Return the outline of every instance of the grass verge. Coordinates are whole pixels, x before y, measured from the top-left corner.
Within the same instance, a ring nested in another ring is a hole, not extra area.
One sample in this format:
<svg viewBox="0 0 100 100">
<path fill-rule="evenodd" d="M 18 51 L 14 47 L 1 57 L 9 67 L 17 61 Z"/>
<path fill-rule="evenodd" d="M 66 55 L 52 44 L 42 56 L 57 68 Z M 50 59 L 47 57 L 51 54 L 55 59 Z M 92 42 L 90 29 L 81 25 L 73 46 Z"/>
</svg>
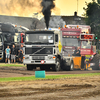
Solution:
<svg viewBox="0 0 100 100">
<path fill-rule="evenodd" d="M 13 63 L 12 64 L 10 63 L 11 64 L 6 63 L 8 64 L 0 63 L 0 67 L 13 67 L 11 66 L 16 67 L 25 67 L 25 65 L 23 64 Z"/>
<path fill-rule="evenodd" d="M 74 78 L 83 77 L 87 77 L 100 76 L 100 73 L 89 73 L 87 74 L 72 74 L 68 75 L 70 74 L 64 75 L 48 75 L 44 78 L 35 78 L 35 76 L 23 77 L 14 77 L 4 78 L 0 78 L 0 82 L 14 81 L 27 81 L 31 80 L 29 81 L 36 80 L 42 80 L 55 79 L 69 78 Z"/>
</svg>

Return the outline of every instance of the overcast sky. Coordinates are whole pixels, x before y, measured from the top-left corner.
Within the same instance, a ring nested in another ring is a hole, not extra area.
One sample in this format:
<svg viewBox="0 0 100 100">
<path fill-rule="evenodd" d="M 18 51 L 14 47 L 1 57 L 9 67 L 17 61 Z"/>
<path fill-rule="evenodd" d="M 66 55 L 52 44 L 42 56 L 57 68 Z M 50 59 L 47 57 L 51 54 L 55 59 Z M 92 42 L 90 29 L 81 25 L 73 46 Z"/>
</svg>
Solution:
<svg viewBox="0 0 100 100">
<path fill-rule="evenodd" d="M 92 1 L 93 0 L 57 0 L 55 2 L 57 7 L 60 9 L 60 14 L 63 15 L 73 15 L 76 10 L 77 12 L 77 1 L 78 1 L 78 14 L 80 17 L 83 13 L 84 12 L 83 7 L 86 7 L 85 2 L 86 1 L 88 3 Z"/>
<path fill-rule="evenodd" d="M 38 12 L 39 13 L 38 16 L 39 18 L 43 17 L 41 12 L 42 10 L 41 4 L 41 0 L 0 0 L 0 15 L 6 15 L 17 16 L 32 17 L 33 15 L 33 14 Z M 85 2 L 86 1 L 88 3 L 93 1 L 91 0 L 55 0 L 55 5 L 56 7 L 52 10 L 52 14 L 55 15 L 64 15 L 71 16 L 69 15 L 73 16 L 75 11 L 79 10 L 78 11 L 78 16 L 81 16 L 85 11 L 84 12 L 83 7 L 86 7 Z M 77 3 L 78 5 L 78 10 L 77 7 Z"/>
</svg>

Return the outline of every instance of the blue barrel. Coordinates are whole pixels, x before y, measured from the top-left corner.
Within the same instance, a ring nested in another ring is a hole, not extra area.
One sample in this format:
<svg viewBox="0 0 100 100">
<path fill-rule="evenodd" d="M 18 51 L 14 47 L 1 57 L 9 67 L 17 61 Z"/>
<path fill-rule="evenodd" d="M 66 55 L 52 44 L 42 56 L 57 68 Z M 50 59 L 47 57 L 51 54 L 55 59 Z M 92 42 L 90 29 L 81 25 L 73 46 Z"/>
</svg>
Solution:
<svg viewBox="0 0 100 100">
<path fill-rule="evenodd" d="M 35 78 L 45 78 L 45 71 L 35 71 Z"/>
</svg>

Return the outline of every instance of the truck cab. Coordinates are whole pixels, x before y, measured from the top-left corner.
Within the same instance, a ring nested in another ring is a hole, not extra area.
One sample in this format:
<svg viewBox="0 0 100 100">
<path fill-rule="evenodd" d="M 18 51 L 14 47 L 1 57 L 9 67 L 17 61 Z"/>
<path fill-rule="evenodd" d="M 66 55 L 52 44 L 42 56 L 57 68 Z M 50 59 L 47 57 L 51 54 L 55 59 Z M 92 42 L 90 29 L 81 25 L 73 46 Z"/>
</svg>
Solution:
<svg viewBox="0 0 100 100">
<path fill-rule="evenodd" d="M 58 48 L 59 43 L 60 39 L 60 31 L 44 30 L 35 30 L 33 31 L 29 31 L 25 32 L 25 39 L 24 52 L 24 56 L 23 63 L 27 65 L 27 70 L 32 70 L 36 68 L 36 67 L 40 67 L 41 70 L 44 70 L 52 68 L 53 70 L 58 71 L 60 70 L 60 61 L 61 57 L 60 52 Z"/>
<path fill-rule="evenodd" d="M 75 47 L 79 47 L 80 49 L 80 56 L 81 54 L 83 60 L 83 58 L 85 59 L 87 55 L 89 59 L 94 57 L 92 56 L 96 54 L 93 44 L 92 46 L 92 44 L 93 38 L 94 40 L 94 35 L 89 33 L 91 33 L 90 27 L 85 25 L 77 25 L 79 26 L 73 25 L 67 25 L 67 27 L 61 29 L 62 37 L 62 50 L 63 62 L 63 66 L 67 67 L 66 68 L 66 70 L 73 70 L 73 65 L 74 67 L 73 62 L 73 58 L 74 54 L 73 56 L 75 49 Z M 84 67 L 83 65 L 82 69 Z"/>
<path fill-rule="evenodd" d="M 63 59 L 62 63 L 63 65 L 61 66 L 65 67 L 62 69 L 66 70 L 64 69 L 69 70 L 71 70 L 71 66 L 73 62 L 73 57 L 72 57 L 74 53 L 76 47 L 80 47 L 81 42 L 79 37 L 81 33 L 81 29 L 79 29 L 75 28 L 77 29 L 67 28 L 66 27 L 61 29 L 62 39 L 62 53 Z"/>
</svg>

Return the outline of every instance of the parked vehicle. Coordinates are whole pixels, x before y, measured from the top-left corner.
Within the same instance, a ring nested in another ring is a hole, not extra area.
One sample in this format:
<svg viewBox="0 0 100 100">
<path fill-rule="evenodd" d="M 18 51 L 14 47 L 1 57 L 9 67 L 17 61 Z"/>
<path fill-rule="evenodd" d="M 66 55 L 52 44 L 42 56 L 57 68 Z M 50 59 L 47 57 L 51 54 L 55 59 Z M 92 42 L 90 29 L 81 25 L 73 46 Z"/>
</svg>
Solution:
<svg viewBox="0 0 100 100">
<path fill-rule="evenodd" d="M 5 57 L 5 49 L 7 46 L 8 44 L 10 48 L 11 48 L 14 43 L 16 47 L 16 50 L 17 52 L 20 46 L 21 43 L 24 43 L 24 39 L 25 33 L 24 35 L 25 29 L 24 27 L 22 30 L 22 27 L 20 27 L 10 23 L 11 24 L 7 23 L 0 23 L 0 41 L 1 39 L 0 44 L 0 61 L 4 61 Z M 17 58 L 18 56 L 18 52 L 17 53 Z"/>
</svg>

